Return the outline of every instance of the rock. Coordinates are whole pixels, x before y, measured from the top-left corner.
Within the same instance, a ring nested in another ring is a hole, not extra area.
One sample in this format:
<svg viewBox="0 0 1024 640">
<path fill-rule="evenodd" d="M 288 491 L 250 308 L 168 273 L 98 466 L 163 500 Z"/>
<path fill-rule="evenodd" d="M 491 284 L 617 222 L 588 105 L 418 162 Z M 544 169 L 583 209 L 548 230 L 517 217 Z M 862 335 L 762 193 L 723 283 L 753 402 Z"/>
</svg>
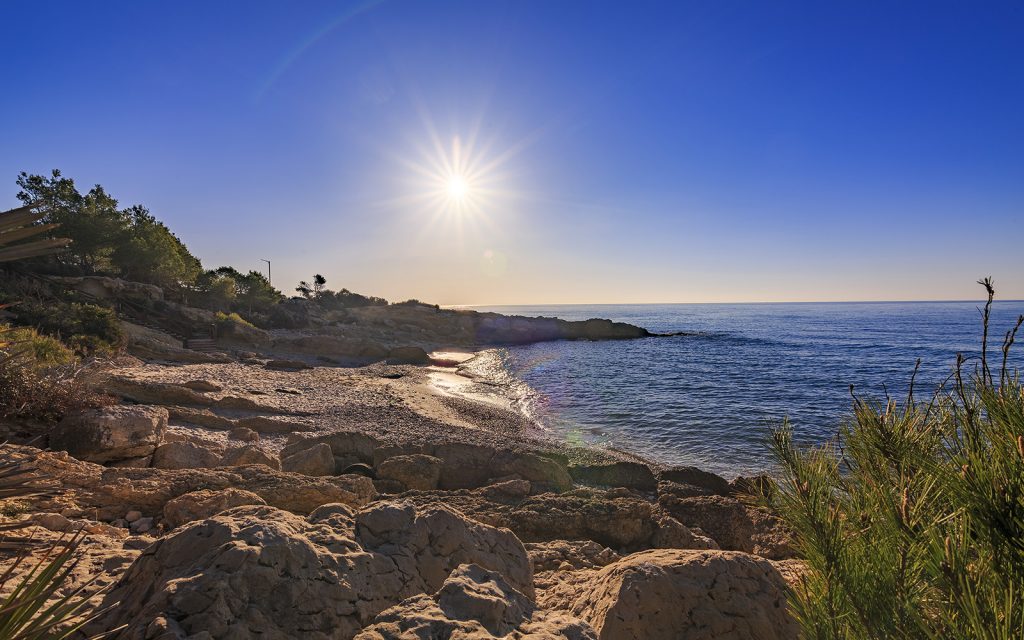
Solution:
<svg viewBox="0 0 1024 640">
<path fill-rule="evenodd" d="M 440 591 L 453 570 L 468 563 L 502 575 L 508 586 L 529 598 L 533 596 L 532 573 L 524 548 L 511 533 L 475 523 L 448 509 L 436 508 L 420 511 L 407 505 L 384 503 L 356 512 L 343 505 L 325 505 L 306 518 L 265 506 L 240 506 L 182 528 L 155 541 L 129 568 L 116 587 L 105 596 L 103 606 L 111 607 L 89 632 L 125 625 L 124 638 L 142 638 L 167 633 L 216 639 L 256 637 L 352 638 L 381 611 L 413 596 Z"/>
<path fill-rule="evenodd" d="M 222 386 L 207 380 L 192 380 L 182 384 L 183 387 L 200 392 L 218 392 L 222 390 Z"/>
<path fill-rule="evenodd" d="M 657 504 L 638 498 L 608 498 L 603 492 L 591 489 L 577 489 L 567 493 L 534 495 L 525 498 L 491 493 L 486 488 L 474 490 L 424 492 L 406 494 L 402 498 L 417 505 L 442 504 L 447 505 L 480 522 L 510 529 L 524 542 L 540 542 L 554 540 L 592 540 L 610 548 L 629 551 L 647 549 L 672 542 L 683 544 L 686 539 L 682 531 L 690 531 L 662 511 Z M 692 546 L 705 547 L 709 541 L 693 534 Z"/>
<path fill-rule="evenodd" d="M 252 443 L 259 442 L 260 438 L 258 433 L 246 427 L 236 427 L 238 428 L 231 429 L 228 434 L 229 439 Z"/>
<path fill-rule="evenodd" d="M 683 485 L 690 485 L 702 489 L 709 494 L 727 496 L 732 494 L 732 489 L 725 479 L 715 474 L 693 467 L 677 467 L 660 471 L 658 480 L 674 482 Z"/>
<path fill-rule="evenodd" d="M 419 638 L 439 638 L 480 639 L 503 638 L 514 640 L 525 638 L 581 640 L 597 638 L 594 632 L 588 625 L 561 612 L 538 612 L 531 600 L 508 584 L 500 574 L 473 564 L 465 564 L 454 570 L 438 592 L 434 596 L 420 595 L 408 599 L 378 615 L 371 625 L 356 636 L 356 640 L 393 640 Z"/>
<path fill-rule="evenodd" d="M 129 458 L 107 463 L 107 466 L 123 468 L 144 468 L 152 466 L 153 455 L 149 455 L 141 457 Z"/>
<path fill-rule="evenodd" d="M 735 499 L 717 495 L 679 498 L 669 494 L 661 494 L 658 503 L 678 521 L 689 527 L 697 527 L 715 540 L 722 549 L 742 551 L 775 560 L 793 557 L 794 552 L 790 544 L 791 537 L 781 520 L 763 510 L 746 505 Z"/>
<path fill-rule="evenodd" d="M 799 637 L 799 627 L 787 611 L 787 589 L 784 580 L 770 561 L 739 552 L 717 551 L 655 550 L 634 554 L 600 569 L 578 572 L 578 578 L 560 583 L 545 592 L 540 601 L 543 607 L 568 611 L 591 625 L 602 640 L 641 638 L 648 640 L 710 640 L 717 639 L 786 640 Z"/>
<path fill-rule="evenodd" d="M 274 389 L 276 392 L 281 393 L 292 395 L 303 395 L 303 391 L 297 388 L 291 387 L 283 387 Z"/>
<path fill-rule="evenodd" d="M 261 434 L 283 434 L 306 431 L 310 429 L 309 425 L 293 421 L 275 419 L 262 416 L 253 416 L 239 419 L 235 424 L 238 427 L 243 427 Z"/>
<path fill-rule="evenodd" d="M 245 446 L 228 449 L 221 460 L 219 466 L 238 466 L 258 464 L 263 465 L 277 470 L 281 470 L 281 463 L 279 459 L 276 455 L 261 448 L 255 445 L 245 445 Z"/>
<path fill-rule="evenodd" d="M 430 358 L 426 351 L 419 347 L 412 346 L 392 348 L 388 353 L 386 363 L 392 365 L 400 365 L 404 364 L 419 365 L 430 364 Z"/>
<path fill-rule="evenodd" d="M 146 533 L 152 530 L 154 526 L 154 517 L 142 517 L 130 523 L 130 529 L 133 533 L 140 534 Z"/>
<path fill-rule="evenodd" d="M 508 480 L 486 486 L 483 490 L 484 495 L 490 497 L 501 496 L 524 497 L 530 494 L 531 490 L 531 483 L 527 480 L 520 479 L 516 480 Z"/>
<path fill-rule="evenodd" d="M 279 370 L 289 370 L 293 371 L 311 369 L 313 367 L 307 363 L 299 360 L 276 359 L 267 361 L 264 366 L 268 369 Z"/>
<path fill-rule="evenodd" d="M 50 447 L 55 450 L 66 451 L 77 458 L 98 463 L 103 463 L 151 455 L 161 441 L 167 427 L 168 411 L 160 407 L 118 405 L 83 411 L 65 417 L 50 434 Z"/>
<path fill-rule="evenodd" d="M 621 487 L 643 491 L 654 491 L 657 487 L 657 480 L 650 468 L 644 464 L 632 461 L 615 461 L 598 464 L 576 465 L 569 466 L 569 473 L 576 482 L 584 484 L 613 487 Z"/>
<path fill-rule="evenodd" d="M 436 457 L 420 454 L 395 456 L 384 460 L 376 467 L 377 477 L 383 480 L 389 480 L 399 483 L 408 490 L 414 490 L 429 491 L 437 488 L 441 470 L 442 461 Z"/>
<path fill-rule="evenodd" d="M 174 406 L 169 408 L 170 418 L 176 422 L 182 422 L 216 430 L 229 430 L 235 428 L 236 424 L 233 420 L 219 416 L 208 409 L 198 409 L 187 407 Z"/>
<path fill-rule="evenodd" d="M 286 471 L 313 476 L 329 476 L 334 474 L 335 468 L 334 457 L 330 446 L 325 443 L 318 443 L 312 447 L 295 453 L 290 456 L 281 459 L 281 468 Z"/>
<path fill-rule="evenodd" d="M 524 544 L 536 573 L 568 568 L 572 570 L 603 567 L 618 560 L 622 557 L 611 549 L 592 541 L 577 541 L 556 540 L 552 541 Z"/>
<path fill-rule="evenodd" d="M 159 446 L 153 454 L 152 467 L 160 469 L 187 469 L 212 468 L 221 465 L 221 454 L 211 450 L 202 444 L 188 440 L 171 442 Z"/>
<path fill-rule="evenodd" d="M 35 513 L 30 518 L 31 522 L 50 531 L 59 532 L 63 532 L 71 530 L 75 524 L 71 520 L 64 516 L 56 513 Z"/>
<path fill-rule="evenodd" d="M 561 492 L 571 489 L 574 481 L 566 467 L 557 461 L 547 457 L 531 453 L 523 453 L 513 456 L 499 468 L 502 475 L 516 475 L 545 489 Z"/>
<path fill-rule="evenodd" d="M 250 491 L 259 496 L 269 505 L 298 513 L 308 513 L 322 504 L 343 503 L 361 507 L 377 497 L 371 479 L 353 475 L 329 477 L 315 477 L 277 471 L 263 465 L 173 470 L 151 468 L 139 469 L 110 468 L 76 460 L 65 453 L 48 452 L 25 446 L 5 445 L 0 450 L 13 461 L 31 461 L 40 472 L 59 484 L 60 492 L 35 498 L 35 509 L 62 513 L 68 517 L 85 517 L 108 521 L 124 516 L 126 504 L 148 516 L 160 515 L 168 501 L 186 493 L 204 489 L 215 490 L 234 488 Z"/>
<path fill-rule="evenodd" d="M 211 406 L 215 400 L 208 396 L 179 385 L 134 379 L 128 376 L 112 375 L 107 378 L 104 384 L 104 390 L 111 395 L 117 395 L 138 403 L 166 406 L 174 405 Z"/>
<path fill-rule="evenodd" d="M 132 510 L 127 513 L 124 517 L 125 522 L 129 523 L 133 523 L 143 517 L 142 513 L 137 510 Z"/>
<path fill-rule="evenodd" d="M 167 502 L 163 509 L 164 520 L 169 527 L 176 528 L 186 523 L 211 517 L 229 508 L 246 505 L 265 505 L 266 503 L 261 497 L 252 492 L 233 488 L 229 488 L 216 491 L 206 490 L 195 491 L 181 495 Z"/>
</svg>

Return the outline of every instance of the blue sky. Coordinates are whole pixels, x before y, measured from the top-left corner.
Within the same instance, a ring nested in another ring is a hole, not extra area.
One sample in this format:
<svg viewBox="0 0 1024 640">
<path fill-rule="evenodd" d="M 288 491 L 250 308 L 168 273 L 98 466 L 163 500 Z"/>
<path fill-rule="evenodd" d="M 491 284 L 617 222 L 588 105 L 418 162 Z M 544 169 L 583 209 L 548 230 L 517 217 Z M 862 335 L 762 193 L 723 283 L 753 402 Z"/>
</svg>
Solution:
<svg viewBox="0 0 1024 640">
<path fill-rule="evenodd" d="M 141 202 L 169 224 L 206 265 L 259 269 L 261 257 L 273 260 L 275 284 L 288 291 L 298 279 L 322 272 L 330 285 L 398 299 L 413 297 L 445 304 L 835 300 L 976 298 L 978 276 L 994 275 L 1002 297 L 1024 298 L 1024 6 L 1019 3 L 423 2 L 10 2 L 0 25 L 0 181 L 0 206 L 15 204 L 15 174 L 60 168 L 84 187 L 100 182 L 126 205 Z M 467 199 L 455 200 L 445 192 L 456 139 L 467 170 Z"/>
</svg>

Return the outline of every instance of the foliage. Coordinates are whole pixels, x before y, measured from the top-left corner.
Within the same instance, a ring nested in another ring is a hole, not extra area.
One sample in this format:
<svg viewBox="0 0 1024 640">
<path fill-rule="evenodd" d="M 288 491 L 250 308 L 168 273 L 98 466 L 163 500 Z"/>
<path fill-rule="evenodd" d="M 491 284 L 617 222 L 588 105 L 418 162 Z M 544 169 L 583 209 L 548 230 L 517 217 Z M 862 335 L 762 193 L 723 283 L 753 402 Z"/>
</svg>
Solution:
<svg viewBox="0 0 1024 640">
<path fill-rule="evenodd" d="M 85 275 L 106 273 L 170 288 L 192 283 L 201 270 L 200 263 L 174 234 L 143 207 L 138 205 L 120 210 L 117 201 L 98 184 L 85 194 L 80 193 L 72 179 L 64 177 L 59 170 L 53 170 L 49 177 L 20 173 L 17 180 L 19 188 L 18 198 L 27 205 L 32 205 L 45 223 L 61 225 L 61 231 L 74 241 L 69 250 L 57 258 L 58 262 Z"/>
<path fill-rule="evenodd" d="M 18 323 L 36 328 L 39 332 L 63 339 L 67 344 L 77 347 L 76 351 L 83 355 L 109 352 L 119 347 L 125 338 L 117 317 L 113 310 L 94 304 L 51 300 L 46 302 L 26 302 L 14 308 Z"/>
<path fill-rule="evenodd" d="M 197 288 L 200 292 L 204 306 L 213 310 L 245 312 L 249 315 L 256 313 L 268 313 L 272 307 L 283 299 L 283 295 L 271 285 L 265 276 L 257 271 L 253 271 L 243 274 L 229 266 L 222 266 L 215 270 L 204 272 L 197 282 Z"/>
<path fill-rule="evenodd" d="M 241 326 L 256 329 L 254 325 L 235 313 L 226 314 L 222 312 L 216 312 L 216 319 L 219 332 L 229 334 L 233 332 L 237 326 Z"/>
<path fill-rule="evenodd" d="M 10 582 L 14 582 L 13 588 L 0 599 L 0 638 L 7 640 L 55 640 L 74 636 L 79 638 L 81 628 L 101 615 L 102 611 L 90 610 L 90 598 L 99 592 L 93 588 L 95 578 L 75 590 L 67 590 L 67 582 L 76 564 L 84 534 L 80 532 L 57 540 L 44 549 L 38 560 L 32 560 L 30 554 L 33 547 L 30 540 L 19 538 L 11 542 L 20 552 L 0 576 L 0 591 Z M 30 464 L 13 459 L 7 450 L 0 453 L 0 500 L 4 509 L 10 504 L 20 504 L 24 499 L 52 492 Z M 23 568 L 27 568 L 22 577 L 15 581 L 14 576 Z"/>
<path fill-rule="evenodd" d="M 326 278 L 319 274 L 315 274 L 312 285 L 302 280 L 295 289 L 303 298 L 314 301 L 321 307 L 328 310 L 370 306 L 380 306 L 387 305 L 388 301 L 383 298 L 358 294 L 345 289 L 336 292 L 326 287 Z"/>
<path fill-rule="evenodd" d="M 809 570 L 792 596 L 792 605 L 807 638 L 969 638 L 1004 639 L 1024 637 L 1024 391 L 1017 373 L 1007 367 L 1007 357 L 1024 317 L 1005 336 L 998 380 L 992 375 L 988 361 L 988 320 L 993 292 L 990 279 L 982 281 L 988 291 L 981 360 L 971 376 L 964 371 L 966 359 L 960 356 L 949 382 L 937 391 L 929 403 L 915 400 L 912 389 L 906 401 L 878 403 L 856 399 L 852 419 L 842 427 L 835 443 L 808 449 L 795 446 L 788 423 L 773 433 L 772 450 L 783 471 L 778 483 L 765 497 L 795 532 L 795 543 Z"/>
<path fill-rule="evenodd" d="M 35 330 L 29 327 L 12 328 L 0 324 L 0 333 L 3 337 L 5 342 L 30 358 L 35 365 L 41 367 L 49 367 L 73 364 L 76 360 L 74 352 L 57 339 L 40 334 Z"/>
<path fill-rule="evenodd" d="M 58 224 L 36 224 L 44 216 L 33 212 L 29 206 L 19 208 L 0 213 L 0 262 L 5 262 L 46 255 L 61 251 L 72 241 L 68 238 L 49 238 L 39 239 L 34 237 L 57 228 Z"/>
</svg>

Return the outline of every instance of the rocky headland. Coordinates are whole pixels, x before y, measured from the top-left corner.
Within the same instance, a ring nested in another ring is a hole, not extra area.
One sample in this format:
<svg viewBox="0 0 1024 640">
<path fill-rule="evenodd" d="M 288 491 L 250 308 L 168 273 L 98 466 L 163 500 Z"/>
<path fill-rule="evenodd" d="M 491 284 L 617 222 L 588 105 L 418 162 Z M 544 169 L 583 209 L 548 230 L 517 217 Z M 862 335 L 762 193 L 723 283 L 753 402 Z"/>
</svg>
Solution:
<svg viewBox="0 0 1024 640">
<path fill-rule="evenodd" d="M 31 424 L 5 424 L 4 457 L 29 464 L 49 488 L 4 517 L 4 526 L 43 542 L 78 530 L 85 538 L 66 589 L 73 590 L 92 580 L 101 614 L 83 632 L 117 631 L 115 637 L 140 639 L 213 638 L 522 638 L 617 639 L 792 638 L 798 630 L 786 607 L 788 585 L 800 571 L 781 521 L 744 498 L 748 480 L 728 480 L 692 467 L 665 468 L 621 453 L 568 446 L 502 403 L 483 401 L 436 384 L 436 376 L 459 376 L 459 362 L 432 353 L 441 348 L 471 351 L 482 346 L 554 339 L 616 339 L 648 337 L 644 329 L 598 319 L 577 323 L 403 305 L 357 309 L 326 316 L 296 301 L 294 328 L 266 331 L 243 325 L 218 332 L 213 350 L 195 351 L 162 327 L 166 319 L 127 321 L 128 353 L 94 372 L 94 387 L 113 398 L 111 405 L 74 413 L 43 434 Z M 205 311 L 163 303 L 160 312 L 199 325 L 216 322 Z M 126 285 L 91 282 L 95 296 Z"/>
</svg>

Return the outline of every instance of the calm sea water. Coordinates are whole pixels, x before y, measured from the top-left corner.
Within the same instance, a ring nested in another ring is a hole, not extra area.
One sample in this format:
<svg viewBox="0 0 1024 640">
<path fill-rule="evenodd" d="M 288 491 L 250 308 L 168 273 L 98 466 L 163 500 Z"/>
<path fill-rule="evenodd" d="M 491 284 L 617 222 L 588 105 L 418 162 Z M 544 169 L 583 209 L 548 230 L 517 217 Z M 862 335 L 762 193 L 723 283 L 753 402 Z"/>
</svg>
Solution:
<svg viewBox="0 0 1024 640">
<path fill-rule="evenodd" d="M 764 444 L 770 423 L 789 416 L 799 440 L 818 443 L 831 437 L 851 407 L 850 384 L 860 397 L 904 397 L 917 357 L 923 361 L 917 384 L 919 397 L 948 376 L 958 351 L 977 356 L 981 341 L 979 302 L 915 303 L 706 304 L 509 307 L 479 308 L 509 314 L 558 317 L 573 320 L 601 317 L 636 324 L 657 332 L 688 331 L 698 335 L 611 342 L 556 342 L 493 350 L 477 366 L 493 368 L 489 375 L 505 377 L 519 389 L 518 402 L 543 425 L 571 441 L 615 447 L 666 463 L 696 465 L 728 476 L 761 471 L 771 467 Z M 1024 301 L 1007 301 L 994 304 L 991 358 L 998 358 L 1003 334 L 1024 310 Z M 1013 364 L 1024 367 L 1024 335 Z"/>
</svg>

